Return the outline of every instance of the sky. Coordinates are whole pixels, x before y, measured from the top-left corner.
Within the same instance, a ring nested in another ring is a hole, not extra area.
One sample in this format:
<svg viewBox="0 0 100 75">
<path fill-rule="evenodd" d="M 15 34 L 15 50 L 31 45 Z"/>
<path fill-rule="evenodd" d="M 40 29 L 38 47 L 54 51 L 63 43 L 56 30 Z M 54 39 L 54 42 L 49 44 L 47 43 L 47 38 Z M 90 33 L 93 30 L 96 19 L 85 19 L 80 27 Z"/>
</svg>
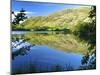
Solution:
<svg viewBox="0 0 100 75">
<path fill-rule="evenodd" d="M 14 11 L 16 13 L 18 13 L 22 8 L 27 11 L 25 12 L 28 17 L 35 16 L 45 16 L 51 14 L 55 12 L 60 11 L 67 8 L 75 8 L 80 7 L 80 5 L 76 5 L 66 4 L 60 4 L 46 3 L 40 3 L 32 2 L 22 1 L 24 2 L 20 1 L 12 0 L 12 11 Z"/>
</svg>

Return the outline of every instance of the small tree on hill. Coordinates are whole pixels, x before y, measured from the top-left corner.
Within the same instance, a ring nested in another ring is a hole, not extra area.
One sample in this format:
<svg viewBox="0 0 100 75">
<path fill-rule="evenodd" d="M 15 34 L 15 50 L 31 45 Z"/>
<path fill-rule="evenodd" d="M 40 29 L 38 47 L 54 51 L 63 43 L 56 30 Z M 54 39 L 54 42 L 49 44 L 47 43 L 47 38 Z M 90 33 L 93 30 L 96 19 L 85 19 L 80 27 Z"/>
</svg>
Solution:
<svg viewBox="0 0 100 75">
<path fill-rule="evenodd" d="M 12 20 L 12 24 L 14 24 L 15 25 L 20 23 L 20 21 L 25 21 L 23 20 L 27 19 L 27 17 L 25 13 L 25 10 L 22 8 L 16 16 L 13 10 L 12 13 L 15 17 L 13 21 Z"/>
</svg>

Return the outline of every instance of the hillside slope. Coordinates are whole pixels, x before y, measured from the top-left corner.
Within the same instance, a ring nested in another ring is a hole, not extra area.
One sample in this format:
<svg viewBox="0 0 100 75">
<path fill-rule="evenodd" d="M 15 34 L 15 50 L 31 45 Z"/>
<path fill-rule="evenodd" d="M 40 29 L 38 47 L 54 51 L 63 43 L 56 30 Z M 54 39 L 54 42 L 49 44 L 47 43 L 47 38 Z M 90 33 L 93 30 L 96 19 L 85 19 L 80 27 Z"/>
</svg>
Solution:
<svg viewBox="0 0 100 75">
<path fill-rule="evenodd" d="M 78 24 L 79 22 L 88 21 L 88 17 L 87 19 L 88 15 L 89 11 L 90 11 L 90 7 L 78 7 L 80 8 L 75 8 L 65 9 L 54 13 L 46 16 L 34 16 L 29 18 L 24 22 L 19 25 L 16 26 L 16 29 L 22 29 L 37 30 L 47 30 L 45 29 L 49 30 L 66 29 L 66 28 L 69 29 L 73 27 L 73 26 Z"/>
</svg>

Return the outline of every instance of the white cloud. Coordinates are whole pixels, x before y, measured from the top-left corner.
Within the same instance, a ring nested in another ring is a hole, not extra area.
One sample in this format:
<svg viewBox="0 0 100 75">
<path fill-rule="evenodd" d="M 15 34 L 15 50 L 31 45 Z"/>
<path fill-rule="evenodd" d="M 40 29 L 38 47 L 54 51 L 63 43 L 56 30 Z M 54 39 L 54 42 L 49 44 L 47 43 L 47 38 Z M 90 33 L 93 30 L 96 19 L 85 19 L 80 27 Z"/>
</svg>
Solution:
<svg viewBox="0 0 100 75">
<path fill-rule="evenodd" d="M 12 19 L 11 19 L 12 21 L 12 23 L 15 17 L 12 13 Z"/>
<path fill-rule="evenodd" d="M 28 11 L 23 13 L 27 14 L 36 14 L 36 12 L 32 12 Z M 18 11 L 13 12 L 15 13 L 15 15 L 21 12 Z"/>
</svg>

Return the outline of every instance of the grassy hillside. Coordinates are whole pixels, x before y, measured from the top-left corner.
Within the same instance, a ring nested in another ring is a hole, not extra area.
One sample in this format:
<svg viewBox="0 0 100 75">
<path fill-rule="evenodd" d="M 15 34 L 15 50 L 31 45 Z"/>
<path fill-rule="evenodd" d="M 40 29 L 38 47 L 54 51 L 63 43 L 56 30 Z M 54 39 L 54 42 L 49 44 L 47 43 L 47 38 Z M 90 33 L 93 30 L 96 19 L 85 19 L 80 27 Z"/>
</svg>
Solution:
<svg viewBox="0 0 100 75">
<path fill-rule="evenodd" d="M 80 22 L 88 21 L 88 14 L 90 10 L 90 7 L 78 7 L 80 8 L 75 8 L 65 9 L 51 14 L 46 16 L 34 16 L 29 18 L 24 22 L 18 25 L 14 26 L 12 26 L 13 28 L 11 29 L 15 30 L 13 29 L 18 30 L 16 29 L 21 30 L 25 30 L 23 29 L 30 30 L 58 30 L 71 29 Z"/>
</svg>

